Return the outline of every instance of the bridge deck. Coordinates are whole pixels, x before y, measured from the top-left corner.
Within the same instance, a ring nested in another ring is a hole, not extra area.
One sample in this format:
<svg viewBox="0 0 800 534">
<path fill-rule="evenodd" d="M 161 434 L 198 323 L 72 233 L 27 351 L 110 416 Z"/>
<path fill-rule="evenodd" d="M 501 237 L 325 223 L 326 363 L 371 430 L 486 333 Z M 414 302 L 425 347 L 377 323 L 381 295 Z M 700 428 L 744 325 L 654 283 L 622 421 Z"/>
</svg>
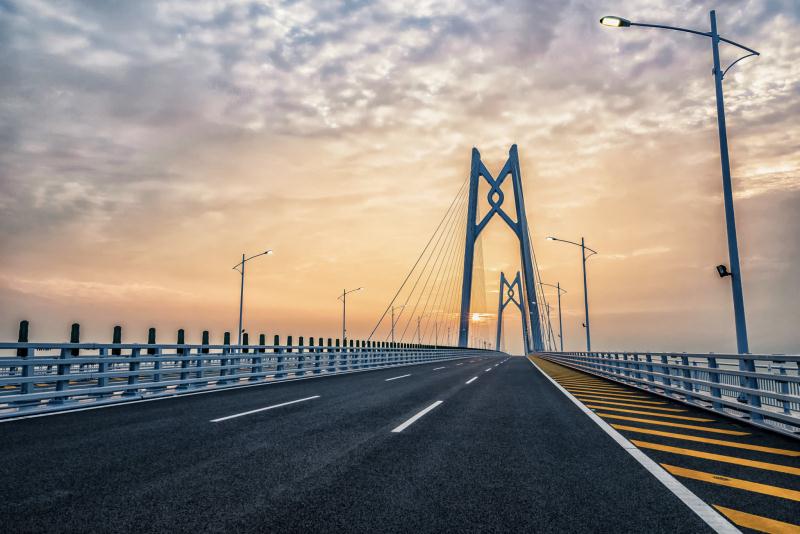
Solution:
<svg viewBox="0 0 800 534">
<path fill-rule="evenodd" d="M 277 384 L 0 423 L 1 512 L 5 531 L 279 531 L 284 532 L 523 531 L 708 532 L 706 525 L 524 358 L 486 358 Z M 731 488 L 688 479 L 685 483 L 711 503 L 787 521 L 795 501 L 739 490 L 740 496 L 724 497 Z M 646 449 L 658 461 L 679 467 L 792 488 L 784 478 L 795 475 Z M 746 438 L 713 434 L 715 438 L 797 450 L 791 440 L 752 431 Z M 717 449 L 713 452 L 795 466 L 798 458 L 740 449 Z M 704 451 L 713 445 L 672 441 L 664 436 L 636 432 L 631 439 Z M 685 433 L 685 429 L 608 419 L 609 423 Z M 694 422 L 690 424 L 730 428 L 731 422 Z M 551 374 L 566 369 L 549 363 Z M 772 503 L 767 514 L 759 499 Z M 588 387 L 601 387 L 588 378 Z"/>
</svg>

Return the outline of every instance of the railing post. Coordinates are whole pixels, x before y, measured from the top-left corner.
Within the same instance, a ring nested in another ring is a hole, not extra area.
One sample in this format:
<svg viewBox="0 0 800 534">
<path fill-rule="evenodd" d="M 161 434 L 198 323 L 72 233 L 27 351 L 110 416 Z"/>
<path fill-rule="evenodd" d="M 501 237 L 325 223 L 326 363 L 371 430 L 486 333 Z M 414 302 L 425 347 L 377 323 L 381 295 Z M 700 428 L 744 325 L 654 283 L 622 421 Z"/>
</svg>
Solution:
<svg viewBox="0 0 800 534">
<path fill-rule="evenodd" d="M 333 340 L 329 337 L 327 340 L 327 347 L 328 365 L 327 372 L 331 373 L 335 372 L 336 368 L 336 357 L 335 353 L 332 348 L 333 344 Z"/>
<path fill-rule="evenodd" d="M 651 390 L 654 390 L 655 378 L 653 374 L 654 369 L 652 363 L 652 357 L 650 353 L 647 353 L 645 357 L 647 362 L 646 367 L 648 374 L 648 379 L 649 383 L 648 388 Z"/>
<path fill-rule="evenodd" d="M 314 364 L 314 369 L 313 374 L 320 374 L 322 370 L 321 367 L 321 361 L 323 349 L 323 338 L 318 336 L 318 345 L 315 349 Z M 310 340 L 311 344 L 313 344 L 313 336 Z"/>
<path fill-rule="evenodd" d="M 208 346 L 210 343 L 210 338 L 208 329 L 202 332 L 201 344 L 196 365 L 197 370 L 195 374 L 195 378 L 200 379 L 204 377 L 204 368 L 210 365 L 210 359 L 206 356 L 211 352 Z M 197 382 L 195 387 L 203 387 L 208 385 L 208 381 L 204 384 L 201 382 Z"/>
<path fill-rule="evenodd" d="M 139 358 L 141 347 L 135 347 L 131 350 L 131 354 L 130 356 L 131 360 L 128 367 L 128 373 L 129 373 L 127 382 L 129 386 L 123 394 L 123 396 L 129 397 L 138 395 L 138 373 L 140 365 Z"/>
<path fill-rule="evenodd" d="M 20 349 L 17 349 L 17 357 L 24 358 L 26 362 L 22 368 L 22 378 L 29 378 L 35 376 L 34 357 L 34 350 L 30 348 Z M 29 322 L 26 320 L 22 320 L 19 325 L 18 342 L 25 343 L 29 343 Z M 21 394 L 27 394 L 31 393 L 34 386 L 33 382 L 29 381 L 25 381 L 20 383 L 20 390 Z"/>
<path fill-rule="evenodd" d="M 671 388 L 671 379 L 669 378 L 671 375 L 671 371 L 669 366 L 669 358 L 666 354 L 662 354 L 661 357 L 662 383 L 666 386 L 665 390 L 665 395 L 669 396 L 673 396 L 673 393 L 671 389 L 666 389 L 667 388 Z"/>
<path fill-rule="evenodd" d="M 790 394 L 788 381 L 784 380 L 777 380 L 780 387 L 780 392 L 785 395 L 789 395 Z M 790 407 L 790 402 L 785 400 L 782 401 L 783 413 L 788 415 L 791 412 Z M 779 364 L 779 373 L 782 377 L 787 375 L 785 365 L 782 361 Z"/>
<path fill-rule="evenodd" d="M 189 358 L 190 356 L 189 349 L 184 347 L 179 347 L 176 352 L 181 358 L 179 379 L 181 383 L 177 388 L 179 390 L 185 390 L 189 388 L 185 381 L 189 379 L 189 374 L 188 370 L 189 366 Z M 179 329 L 177 333 L 177 345 L 185 345 L 185 333 L 184 329 Z"/>
<path fill-rule="evenodd" d="M 709 371 L 709 381 L 713 384 L 719 384 L 720 381 L 718 372 Z M 708 359 L 709 369 L 718 369 L 718 364 L 715 356 L 709 356 Z M 713 397 L 717 399 L 721 398 L 721 389 L 712 385 L 710 389 Z M 723 405 L 719 402 L 714 401 L 712 404 L 713 409 L 719 411 L 723 411 Z"/>
<path fill-rule="evenodd" d="M 292 360 L 294 360 L 294 365 L 295 373 L 297 366 L 297 357 L 293 355 L 293 335 L 288 335 L 286 339 L 286 354 L 287 352 L 286 361 L 286 366 L 287 372 L 285 376 L 289 377 L 288 376 L 288 372 L 292 367 Z"/>
<path fill-rule="evenodd" d="M 296 376 L 304 376 L 304 364 L 305 360 L 304 351 L 304 336 L 299 336 L 298 341 L 297 369 L 295 375 Z"/>
<path fill-rule="evenodd" d="M 222 377 L 229 376 L 229 368 L 228 370 L 229 360 L 227 357 L 231 350 L 231 335 L 229 331 L 223 333 L 223 347 L 221 351 L 220 364 L 220 369 L 219 374 L 220 378 L 217 382 L 217 385 L 223 385 L 227 383 L 227 379 Z"/>
<path fill-rule="evenodd" d="M 262 355 L 266 349 L 262 348 L 266 345 L 266 337 L 263 333 L 259 335 L 259 340 L 258 342 L 259 348 L 254 349 L 254 353 L 258 355 L 253 357 L 253 365 L 251 369 L 251 373 L 252 375 L 249 380 L 254 381 L 260 380 L 263 378 L 257 375 L 263 372 Z"/>
<path fill-rule="evenodd" d="M 102 388 L 108 386 L 108 377 L 104 376 L 108 369 L 108 366 L 103 358 L 107 355 L 106 348 L 100 349 L 98 368 L 98 375 L 97 384 L 98 388 Z M 121 326 L 115 325 L 112 332 L 112 344 L 116 345 L 121 344 Z M 111 348 L 111 357 L 121 355 L 121 348 Z M 110 393 L 100 392 L 96 397 L 105 397 L 110 396 Z M 116 364 L 112 364 L 114 367 Z"/>
<path fill-rule="evenodd" d="M 761 403 L 760 394 L 756 393 L 748 393 L 747 395 L 748 405 L 753 408 L 761 408 Z M 750 375 L 746 380 L 747 387 L 752 390 L 758 391 L 760 388 L 758 382 L 758 378 Z M 750 412 L 750 417 L 753 422 L 763 422 L 763 415 L 754 412 Z M 754 360 L 748 360 L 749 364 L 748 367 L 753 369 L 746 372 L 756 373 Z M 740 371 L 742 368 L 740 365 Z"/>
<path fill-rule="evenodd" d="M 159 371 L 161 368 L 161 362 L 159 357 L 160 351 L 157 352 L 156 348 L 148 347 L 146 354 L 149 356 L 157 356 L 156 360 L 152 364 L 153 371 Z M 148 332 L 148 345 L 156 345 L 156 329 L 152 326 Z M 151 377 L 152 384 L 157 384 L 161 381 L 161 377 L 160 373 L 154 373 Z M 159 389 L 154 387 L 154 390 Z"/>
<path fill-rule="evenodd" d="M 111 341 L 112 345 L 122 345 L 122 328 L 120 325 L 116 325 L 111 335 Z M 96 380 L 98 387 L 104 387 L 108 385 L 108 377 L 102 376 Z M 103 374 L 109 370 L 108 366 L 104 363 L 100 363 L 97 369 L 97 372 Z M 122 356 L 122 348 L 116 347 L 111 349 L 111 356 Z M 111 363 L 111 369 L 116 370 L 119 364 L 115 363 Z M 111 393 L 100 393 L 100 397 L 106 397 L 111 395 Z"/>
<path fill-rule="evenodd" d="M 274 376 L 275 379 L 280 379 L 286 377 L 285 368 L 285 363 L 284 349 L 280 345 L 280 338 L 278 334 L 274 335 L 273 352 L 277 354 L 276 359 L 276 372 Z"/>
<path fill-rule="evenodd" d="M 691 371 L 689 363 L 688 356 L 684 352 L 681 356 L 682 374 L 685 379 L 691 379 Z M 683 389 L 689 392 L 689 394 L 685 394 L 687 402 L 694 402 L 693 399 L 694 397 L 691 395 L 694 391 L 692 382 L 685 380 L 683 382 Z"/>
<path fill-rule="evenodd" d="M 59 359 L 66 362 L 57 366 L 57 372 L 58 376 L 68 376 L 71 372 L 71 365 L 67 363 L 70 357 L 79 356 L 79 349 L 69 349 L 63 348 Z M 80 326 L 77 322 L 71 325 L 70 340 L 71 344 L 80 342 Z M 56 391 L 60 392 L 68 389 L 70 379 L 59 379 L 56 383 Z M 67 400 L 68 396 L 52 398 L 49 403 L 56 405 L 62 404 Z"/>
</svg>

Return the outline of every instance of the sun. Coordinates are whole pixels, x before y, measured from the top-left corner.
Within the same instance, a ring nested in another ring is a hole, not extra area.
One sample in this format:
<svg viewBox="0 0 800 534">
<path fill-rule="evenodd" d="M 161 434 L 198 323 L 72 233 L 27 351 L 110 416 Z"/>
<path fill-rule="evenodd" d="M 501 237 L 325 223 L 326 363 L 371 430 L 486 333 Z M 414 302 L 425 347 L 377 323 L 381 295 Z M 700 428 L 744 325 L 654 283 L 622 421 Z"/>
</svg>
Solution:
<svg viewBox="0 0 800 534">
<path fill-rule="evenodd" d="M 473 313 L 472 316 L 472 320 L 476 322 L 480 320 L 480 314 L 478 313 Z"/>
</svg>

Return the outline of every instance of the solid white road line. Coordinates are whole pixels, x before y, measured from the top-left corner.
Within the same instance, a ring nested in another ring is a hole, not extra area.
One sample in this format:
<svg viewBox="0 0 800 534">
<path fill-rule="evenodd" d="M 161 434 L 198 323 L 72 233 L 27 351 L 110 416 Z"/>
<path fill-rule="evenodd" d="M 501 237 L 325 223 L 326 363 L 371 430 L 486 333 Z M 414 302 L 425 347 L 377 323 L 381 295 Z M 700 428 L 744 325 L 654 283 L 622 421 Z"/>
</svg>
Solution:
<svg viewBox="0 0 800 534">
<path fill-rule="evenodd" d="M 215 419 L 210 420 L 210 422 L 215 423 L 256 413 L 269 410 L 276 408 L 298 403 L 318 398 L 321 397 L 318 395 L 314 396 L 296 400 L 283 403 L 236 414 Z"/>
<path fill-rule="evenodd" d="M 404 430 L 416 421 L 438 406 L 444 402 L 439 400 L 422 410 L 400 425 L 392 430 L 391 432 L 396 433 L 402 432 Z"/>
<path fill-rule="evenodd" d="M 466 382 L 467 385 L 471 383 L 477 379 L 478 377 L 476 376 L 470 379 Z"/>
<path fill-rule="evenodd" d="M 737 528 L 670 474 L 596 414 L 586 407 L 531 360 L 526 358 L 534 367 L 592 420 L 667 488 L 713 529 L 716 533 L 742 533 Z"/>
<path fill-rule="evenodd" d="M 435 371 L 446 368 L 447 367 L 437 367 L 439 368 L 434 368 L 433 371 Z"/>
<path fill-rule="evenodd" d="M 391 381 L 411 376 L 411 374 L 405 374 L 407 375 L 403 375 L 387 379 L 384 381 Z"/>
</svg>

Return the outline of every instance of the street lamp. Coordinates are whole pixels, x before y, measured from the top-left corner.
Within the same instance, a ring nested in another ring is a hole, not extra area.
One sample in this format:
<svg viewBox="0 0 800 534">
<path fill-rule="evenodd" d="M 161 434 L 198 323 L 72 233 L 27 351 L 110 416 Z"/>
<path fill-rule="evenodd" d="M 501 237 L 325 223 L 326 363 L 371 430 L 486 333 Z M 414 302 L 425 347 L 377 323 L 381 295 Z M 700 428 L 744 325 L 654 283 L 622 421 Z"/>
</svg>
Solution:
<svg viewBox="0 0 800 534">
<path fill-rule="evenodd" d="M 743 297 L 742 284 L 734 212 L 726 127 L 722 83 L 725 75 L 736 63 L 748 57 L 760 55 L 757 51 L 720 36 L 717 31 L 715 10 L 710 10 L 710 32 L 705 32 L 663 25 L 635 23 L 619 17 L 607 16 L 600 19 L 601 24 L 614 27 L 629 27 L 633 26 L 680 31 L 711 38 L 716 99 L 724 202 L 727 228 L 727 236 L 729 252 L 737 346 L 739 354 L 749 353 Z M 747 54 L 735 60 L 723 70 L 720 68 L 719 41 L 730 44 L 747 52 Z M 741 370 L 755 371 L 753 360 L 740 360 L 744 365 Z"/>
<path fill-rule="evenodd" d="M 401 309 L 405 308 L 405 304 L 401 306 L 392 306 L 391 311 L 391 341 L 393 344 L 395 340 L 394 336 L 395 332 L 396 319 L 395 321 L 395 313 L 394 313 L 396 309 Z"/>
<path fill-rule="evenodd" d="M 344 289 L 342 294 L 337 299 L 342 300 L 343 304 L 342 330 L 342 343 L 345 347 L 346 337 L 346 296 L 351 293 L 359 291 L 364 289 L 363 287 L 359 287 L 353 290 L 349 290 Z"/>
<path fill-rule="evenodd" d="M 555 285 L 550 284 L 541 282 L 541 285 L 556 288 L 558 297 L 558 306 L 559 328 L 560 348 L 561 352 L 564 352 L 563 327 L 562 321 L 561 300 L 561 294 L 568 292 L 560 287 L 560 281 Z"/>
<path fill-rule="evenodd" d="M 679 31 L 711 38 L 717 112 L 724 203 L 730 264 L 730 271 L 718 271 L 721 277 L 729 275 L 731 279 L 737 347 L 738 353 L 745 354 L 750 353 L 747 334 L 737 236 L 736 231 L 726 127 L 722 81 L 726 73 L 738 62 L 748 57 L 761 55 L 757 51 L 720 36 L 717 31 L 715 10 L 709 12 L 710 20 L 710 32 L 703 32 L 684 28 L 653 24 L 635 23 L 616 17 L 603 17 L 599 22 L 609 26 L 635 26 Z M 720 41 L 730 44 L 747 52 L 722 70 L 720 65 L 719 48 Z M 740 358 L 739 369 L 746 372 L 755 372 L 754 360 Z M 749 395 L 751 405 L 760 406 L 759 396 Z M 740 385 L 754 384 L 755 379 L 746 379 L 743 375 L 740 379 Z M 738 401 L 747 402 L 747 396 L 741 392 Z M 761 414 L 753 414 L 754 419 L 761 420 Z M 614 23 L 618 20 L 619 24 Z"/>
<path fill-rule="evenodd" d="M 243 295 L 244 287 L 245 265 L 246 262 L 264 255 L 272 255 L 273 251 L 270 249 L 256 255 L 246 258 L 244 252 L 242 255 L 242 261 L 232 269 L 239 271 L 241 275 L 240 299 L 239 316 L 238 341 L 238 345 L 242 345 L 243 321 Z"/>
<path fill-rule="evenodd" d="M 578 243 L 549 236 L 547 240 L 566 243 L 581 247 L 582 255 L 583 282 L 584 290 L 585 320 L 587 352 L 591 352 L 590 325 L 588 306 L 587 276 L 586 273 L 586 260 L 593 255 L 597 254 L 597 252 L 590 248 L 585 246 L 585 241 L 583 237 L 581 237 L 581 242 Z M 587 257 L 586 250 L 592 252 Z"/>
</svg>

